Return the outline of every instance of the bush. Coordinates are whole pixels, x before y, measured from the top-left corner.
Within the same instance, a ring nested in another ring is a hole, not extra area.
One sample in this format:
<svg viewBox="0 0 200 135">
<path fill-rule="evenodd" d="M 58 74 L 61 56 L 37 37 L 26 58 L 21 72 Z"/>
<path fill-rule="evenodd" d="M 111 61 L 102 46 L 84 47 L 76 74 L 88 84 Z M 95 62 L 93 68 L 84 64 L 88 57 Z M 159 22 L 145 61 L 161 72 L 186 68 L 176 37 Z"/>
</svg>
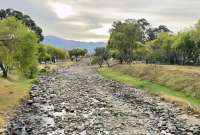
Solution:
<svg viewBox="0 0 200 135">
<path fill-rule="evenodd" d="M 104 60 L 98 57 L 94 57 L 92 60 L 91 64 L 93 65 L 98 64 L 100 68 L 101 66 L 102 68 L 103 61 Z"/>
</svg>

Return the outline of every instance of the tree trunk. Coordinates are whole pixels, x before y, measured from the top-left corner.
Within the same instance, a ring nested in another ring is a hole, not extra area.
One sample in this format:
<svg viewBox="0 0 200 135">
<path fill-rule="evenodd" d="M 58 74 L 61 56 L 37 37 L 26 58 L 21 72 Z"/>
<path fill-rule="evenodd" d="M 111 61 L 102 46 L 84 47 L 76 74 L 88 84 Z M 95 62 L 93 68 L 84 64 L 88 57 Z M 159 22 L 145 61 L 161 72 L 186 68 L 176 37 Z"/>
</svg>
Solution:
<svg viewBox="0 0 200 135">
<path fill-rule="evenodd" d="M 3 72 L 3 77 L 6 78 L 8 77 L 8 71 L 6 67 L 5 68 L 2 62 L 0 62 L 0 67 Z"/>
<path fill-rule="evenodd" d="M 105 61 L 108 66 L 109 68 L 110 66 L 110 65 L 108 61 L 109 60 L 105 60 Z"/>
<path fill-rule="evenodd" d="M 99 63 L 99 67 L 101 68 L 102 66 L 103 65 Z"/>
<path fill-rule="evenodd" d="M 124 59 L 120 58 L 120 64 L 123 64 L 123 60 Z"/>
</svg>

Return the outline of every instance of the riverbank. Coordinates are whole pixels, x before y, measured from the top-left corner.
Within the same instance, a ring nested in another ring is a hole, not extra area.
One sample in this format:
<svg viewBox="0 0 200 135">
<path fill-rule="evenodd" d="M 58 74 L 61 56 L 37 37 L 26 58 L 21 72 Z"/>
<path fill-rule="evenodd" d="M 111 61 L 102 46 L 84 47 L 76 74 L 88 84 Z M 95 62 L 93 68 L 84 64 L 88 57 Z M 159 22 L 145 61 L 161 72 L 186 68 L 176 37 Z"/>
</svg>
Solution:
<svg viewBox="0 0 200 135">
<path fill-rule="evenodd" d="M 8 79 L 0 78 L 0 113 L 0 129 L 2 129 L 5 124 L 6 120 L 6 117 L 12 113 L 13 113 L 13 108 L 14 108 L 18 105 L 19 105 L 23 98 L 27 97 L 29 89 L 30 89 L 32 80 L 21 79 L 17 76 L 10 76 Z"/>
<path fill-rule="evenodd" d="M 26 79 L 16 74 L 10 74 L 8 78 L 9 79 L 7 79 L 0 77 L 0 119 L 0 130 L 3 130 L 5 127 L 8 116 L 13 115 L 14 112 L 15 114 L 15 109 L 24 99 L 29 98 L 29 96 L 28 94 L 30 90 L 33 83 L 36 82 L 37 84 L 37 79 Z M 64 62 L 60 62 L 55 64 L 51 64 L 39 65 L 38 70 L 39 68 L 40 74 L 44 74 L 43 70 L 44 71 L 45 69 L 45 74 L 47 73 L 54 72 L 59 69 L 66 68 L 72 65 L 74 63 L 70 61 L 66 61 Z"/>
<path fill-rule="evenodd" d="M 198 75 L 200 75 L 200 71 L 199 68 L 195 67 L 185 67 L 177 66 L 151 65 L 137 64 L 135 65 L 117 65 L 110 68 L 102 68 L 98 70 L 99 74 L 108 78 L 140 89 L 145 90 L 152 94 L 158 95 L 169 101 L 178 103 L 186 107 L 191 107 L 197 111 L 199 110 L 200 106 L 200 100 L 196 95 L 200 94 L 199 93 L 199 85 L 198 85 L 200 78 Z"/>
<path fill-rule="evenodd" d="M 173 104 L 161 100 L 161 98 L 149 95 L 145 92 L 136 89 L 99 76 L 96 72 L 96 67 L 87 65 L 89 61 L 81 61 L 69 68 L 61 70 L 55 73 L 40 77 L 37 84 L 32 87 L 30 94 L 30 100 L 22 105 L 18 110 L 17 115 L 8 122 L 7 134 L 14 133 L 18 135 L 27 134 L 33 135 L 44 134 L 48 134 L 53 135 L 57 134 L 64 135 L 78 134 L 83 135 L 89 134 L 93 135 L 100 134 L 122 134 L 126 135 L 151 134 L 155 135 L 166 134 L 175 134 L 179 135 L 192 134 L 200 134 L 199 118 L 193 114 L 189 114 Z"/>
</svg>

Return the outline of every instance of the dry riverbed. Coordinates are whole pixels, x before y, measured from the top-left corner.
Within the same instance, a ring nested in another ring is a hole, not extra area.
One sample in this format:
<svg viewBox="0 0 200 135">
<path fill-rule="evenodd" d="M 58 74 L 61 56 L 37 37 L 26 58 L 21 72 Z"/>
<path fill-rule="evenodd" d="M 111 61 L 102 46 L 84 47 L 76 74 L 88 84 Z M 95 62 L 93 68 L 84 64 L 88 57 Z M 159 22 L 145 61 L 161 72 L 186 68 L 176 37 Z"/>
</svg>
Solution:
<svg viewBox="0 0 200 135">
<path fill-rule="evenodd" d="M 189 114 L 172 104 L 164 102 L 158 97 L 151 96 L 141 91 L 101 77 L 96 73 L 96 68 L 87 65 L 87 61 L 83 61 L 67 69 L 60 70 L 56 73 L 48 76 L 41 76 L 39 80 L 39 84 L 33 86 L 30 92 L 30 99 L 19 108 L 16 116 L 9 121 L 6 134 L 9 135 L 83 135 L 200 135 L 200 119 L 196 118 L 195 115 Z"/>
</svg>

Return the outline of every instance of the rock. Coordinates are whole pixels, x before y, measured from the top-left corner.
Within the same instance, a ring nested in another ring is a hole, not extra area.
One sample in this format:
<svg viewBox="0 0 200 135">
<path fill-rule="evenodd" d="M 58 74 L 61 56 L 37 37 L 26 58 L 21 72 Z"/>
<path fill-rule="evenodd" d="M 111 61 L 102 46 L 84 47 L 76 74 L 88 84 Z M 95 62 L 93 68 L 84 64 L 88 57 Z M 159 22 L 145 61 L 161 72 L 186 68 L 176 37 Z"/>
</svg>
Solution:
<svg viewBox="0 0 200 135">
<path fill-rule="evenodd" d="M 85 135 L 89 134 L 94 135 L 114 135 L 118 134 L 125 135 L 141 134 L 164 135 L 188 135 L 192 134 L 196 135 L 200 135 L 200 124 L 193 126 L 194 124 L 188 121 L 189 117 L 183 110 L 169 103 L 167 103 L 158 97 L 151 96 L 140 90 L 135 89 L 104 78 L 97 75 L 95 71 L 96 69 L 87 65 L 83 61 L 67 69 L 61 70 L 53 74 L 49 74 L 48 76 L 41 76 L 39 79 L 38 84 L 33 85 L 30 93 L 30 100 L 28 100 L 18 108 L 17 115 L 8 121 L 7 135 L 27 135 L 25 134 L 34 135 L 46 134 L 55 135 Z M 185 119 L 180 118 L 179 116 L 184 114 L 186 115 Z"/>
<path fill-rule="evenodd" d="M 27 100 L 27 104 L 30 105 L 32 105 L 34 103 L 33 100 Z"/>
</svg>

